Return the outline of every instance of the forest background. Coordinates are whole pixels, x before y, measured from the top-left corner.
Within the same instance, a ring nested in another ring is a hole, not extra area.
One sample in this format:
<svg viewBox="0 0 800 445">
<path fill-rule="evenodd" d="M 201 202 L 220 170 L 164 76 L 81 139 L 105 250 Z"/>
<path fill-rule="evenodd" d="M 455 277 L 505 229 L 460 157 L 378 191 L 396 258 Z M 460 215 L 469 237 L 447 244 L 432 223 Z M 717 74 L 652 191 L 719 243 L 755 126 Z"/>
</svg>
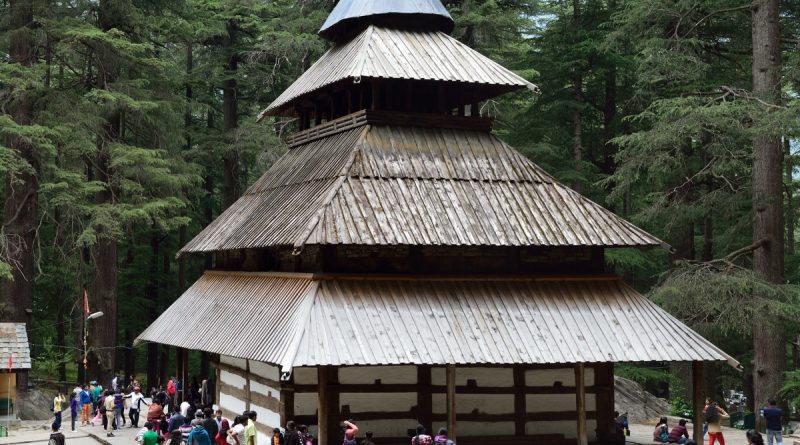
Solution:
<svg viewBox="0 0 800 445">
<path fill-rule="evenodd" d="M 4 210 L 0 248 L 0 321 L 27 321 L 37 381 L 77 381 L 82 349 L 85 292 L 91 312 L 103 311 L 106 316 L 87 322 L 89 377 L 106 379 L 117 370 L 141 376 L 150 386 L 165 381 L 175 368 L 175 353 L 163 345 L 132 348 L 132 340 L 210 265 L 210 256 L 175 257 L 177 250 L 217 216 L 286 150 L 283 138 L 297 127 L 293 120 L 276 119 L 256 125 L 254 117 L 331 45 L 315 34 L 335 2 L 327 0 L 0 0 L 0 165 Z M 743 373 L 711 363 L 705 369 L 707 395 L 740 388 L 754 400 L 754 388 L 792 400 L 800 398 L 798 335 L 800 259 L 796 241 L 798 206 L 798 82 L 800 71 L 800 0 L 754 0 L 444 0 L 456 22 L 455 37 L 540 86 L 542 94 L 516 93 L 483 104 L 481 113 L 494 117 L 496 133 L 563 182 L 668 242 L 675 250 L 607 249 L 607 267 L 741 361 Z M 687 390 L 688 369 L 678 364 L 619 365 L 616 371 L 677 402 Z M 208 362 L 198 354 L 192 357 L 193 374 L 208 375 Z"/>
</svg>

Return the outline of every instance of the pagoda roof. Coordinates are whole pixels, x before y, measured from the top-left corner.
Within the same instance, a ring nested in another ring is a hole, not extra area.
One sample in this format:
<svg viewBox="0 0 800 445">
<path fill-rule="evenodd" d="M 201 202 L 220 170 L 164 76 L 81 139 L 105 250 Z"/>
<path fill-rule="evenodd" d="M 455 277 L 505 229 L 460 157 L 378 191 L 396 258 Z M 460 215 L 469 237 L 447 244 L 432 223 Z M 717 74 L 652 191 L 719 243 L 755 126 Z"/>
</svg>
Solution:
<svg viewBox="0 0 800 445">
<path fill-rule="evenodd" d="M 418 29 L 438 30 L 448 33 L 454 29 L 454 21 L 440 0 L 340 0 L 322 26 L 319 32 L 320 36 L 331 39 L 344 38 L 361 27 L 376 23 L 385 23 Z"/>
<path fill-rule="evenodd" d="M 244 195 L 184 247 L 180 253 L 221 251 L 287 245 L 300 249 L 309 244 L 406 245 L 443 246 L 666 246 L 662 241 L 556 181 L 538 166 L 488 132 L 454 128 L 440 128 L 370 123 L 370 113 L 361 112 L 348 117 L 355 123 L 334 133 L 307 140 L 292 148 L 246 191 Z"/>
<path fill-rule="evenodd" d="M 311 93 L 340 82 L 360 82 L 367 79 L 388 79 L 423 80 L 461 83 L 484 87 L 486 98 L 523 88 L 539 91 L 535 85 L 443 32 L 403 30 L 370 26 L 355 38 L 345 43 L 336 45 L 327 52 L 265 109 L 258 116 L 259 121 L 269 115 L 292 114 L 291 109 L 295 101 Z"/>
<path fill-rule="evenodd" d="M 726 361 L 737 368 L 739 362 L 614 276 L 576 277 L 421 277 L 417 276 L 323 275 L 269 272 L 228 272 L 208 271 L 136 339 L 135 344 L 148 341 L 269 363 L 289 373 L 294 367 L 369 365 L 408 365 L 541 364 L 679 361 Z M 245 313 L 257 323 L 230 323 Z"/>
</svg>

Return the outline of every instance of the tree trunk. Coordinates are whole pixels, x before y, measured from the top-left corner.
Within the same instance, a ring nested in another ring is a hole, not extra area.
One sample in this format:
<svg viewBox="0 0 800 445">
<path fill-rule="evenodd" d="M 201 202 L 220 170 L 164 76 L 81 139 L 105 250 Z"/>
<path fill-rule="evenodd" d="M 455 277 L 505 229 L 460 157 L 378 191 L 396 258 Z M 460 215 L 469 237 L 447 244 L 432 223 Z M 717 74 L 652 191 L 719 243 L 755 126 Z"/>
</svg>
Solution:
<svg viewBox="0 0 800 445">
<path fill-rule="evenodd" d="M 3 260 L 11 265 L 12 280 L 3 279 L 0 288 L 0 320 L 7 322 L 17 322 L 26 323 L 29 339 L 33 300 L 34 264 L 33 250 L 37 227 L 36 220 L 38 204 L 38 174 L 40 167 L 34 148 L 26 138 L 9 135 L 4 143 L 21 158 L 30 164 L 32 171 L 7 176 L 5 187 L 3 225 Z M 10 17 L 9 54 L 10 62 L 29 67 L 36 63 L 36 48 L 33 32 L 30 28 L 33 22 L 33 0 L 10 0 Z M 11 118 L 19 125 L 30 125 L 32 117 L 32 97 L 24 96 L 16 98 L 10 105 Z M 28 372 L 19 372 L 17 376 L 17 392 L 24 397 L 27 392 Z"/>
<path fill-rule="evenodd" d="M 583 80 L 581 71 L 581 67 L 576 67 L 573 76 L 573 87 L 574 99 L 576 103 L 572 118 L 573 122 L 573 157 L 576 172 L 580 175 L 582 168 L 581 169 L 583 147 L 582 144 L 582 115 L 580 107 L 583 103 Z M 580 0 L 573 0 L 573 19 L 576 32 L 581 27 L 581 9 Z M 577 177 L 573 184 L 573 188 L 578 192 L 581 192 L 582 186 L 582 179 Z"/>
<path fill-rule="evenodd" d="M 89 349 L 88 378 L 92 379 L 96 378 L 103 382 L 109 382 L 116 369 L 117 325 L 117 282 L 118 276 L 117 253 L 117 240 L 101 228 L 97 228 L 97 240 L 90 250 L 93 265 L 91 289 L 89 295 L 91 312 L 103 311 L 104 316 L 88 321 L 88 337 Z M 110 163 L 110 145 L 119 138 L 121 119 L 120 113 L 114 113 L 108 118 L 104 133 L 99 138 L 96 160 L 96 179 L 106 187 L 96 195 L 97 205 L 113 205 L 115 201 Z"/>
<path fill-rule="evenodd" d="M 793 183 L 793 175 L 794 165 L 791 150 L 791 140 L 785 135 L 783 139 L 783 144 L 785 160 L 785 182 L 784 186 L 786 191 L 786 207 L 785 211 L 786 215 L 786 253 L 791 256 L 795 253 L 795 234 L 796 222 Z"/>
<path fill-rule="evenodd" d="M 147 298 L 151 301 L 151 305 L 149 313 L 149 318 L 154 321 L 158 316 L 159 293 L 158 290 L 158 264 L 160 260 L 159 245 L 159 235 L 154 225 L 151 232 L 150 241 L 151 252 L 149 268 L 149 274 L 146 292 Z M 150 341 L 147 345 L 147 382 L 150 387 L 157 387 L 158 375 L 160 369 L 158 361 L 159 359 L 159 344 Z"/>
<path fill-rule="evenodd" d="M 178 259 L 178 294 L 183 293 L 186 289 L 186 279 L 187 260 L 185 254 Z M 187 152 L 192 149 L 192 115 L 190 110 L 185 115 L 186 147 Z M 187 79 L 190 79 L 193 71 L 193 49 L 191 44 L 187 46 L 187 55 L 186 67 Z M 188 241 L 188 227 L 184 224 L 179 229 L 179 249 L 186 245 Z M 186 83 L 186 92 L 187 106 L 191 107 L 193 92 L 190 81 Z"/>
<path fill-rule="evenodd" d="M 779 285 L 784 282 L 784 271 L 783 176 L 783 151 L 779 138 L 772 135 L 757 135 L 753 141 L 754 158 L 752 172 L 753 214 L 753 240 L 768 239 L 768 243 L 753 252 L 753 271 L 762 279 Z M 780 97 L 779 71 L 780 67 L 779 0 L 754 0 L 752 4 L 752 37 L 753 59 L 752 65 L 753 93 L 765 101 L 778 104 Z M 756 407 L 765 405 L 768 398 L 773 397 L 781 386 L 786 362 L 786 342 L 783 330 L 772 324 L 767 316 L 754 316 L 753 326 L 754 366 L 754 402 Z"/>
<path fill-rule="evenodd" d="M 238 199 L 240 186 L 239 161 L 239 153 L 235 146 L 235 130 L 238 126 L 238 88 L 235 76 L 238 68 L 238 58 L 237 54 L 231 54 L 226 65 L 226 73 L 228 77 L 224 82 L 223 91 L 223 115 L 224 129 L 228 143 L 228 146 L 224 153 L 223 160 L 223 170 L 224 174 L 223 185 L 223 207 L 227 208 Z M 235 22 L 229 21 L 227 28 L 228 33 L 225 44 L 231 53 L 235 51 L 236 38 L 237 31 Z"/>
</svg>

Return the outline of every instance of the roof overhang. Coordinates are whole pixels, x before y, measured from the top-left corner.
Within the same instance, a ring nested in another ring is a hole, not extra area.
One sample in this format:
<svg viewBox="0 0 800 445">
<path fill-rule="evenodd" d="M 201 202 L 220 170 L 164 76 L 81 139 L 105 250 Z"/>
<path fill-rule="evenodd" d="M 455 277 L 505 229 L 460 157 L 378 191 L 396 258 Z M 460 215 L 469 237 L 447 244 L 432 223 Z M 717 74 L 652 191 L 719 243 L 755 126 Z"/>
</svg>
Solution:
<svg viewBox="0 0 800 445">
<path fill-rule="evenodd" d="M 548 277 L 447 277 L 320 275 L 277 273 L 211 272 L 207 272 L 136 339 L 135 344 L 145 341 L 155 342 L 269 363 L 289 372 L 296 367 L 322 366 L 564 364 L 572 363 L 725 361 L 738 368 L 736 360 L 614 276 Z"/>
</svg>

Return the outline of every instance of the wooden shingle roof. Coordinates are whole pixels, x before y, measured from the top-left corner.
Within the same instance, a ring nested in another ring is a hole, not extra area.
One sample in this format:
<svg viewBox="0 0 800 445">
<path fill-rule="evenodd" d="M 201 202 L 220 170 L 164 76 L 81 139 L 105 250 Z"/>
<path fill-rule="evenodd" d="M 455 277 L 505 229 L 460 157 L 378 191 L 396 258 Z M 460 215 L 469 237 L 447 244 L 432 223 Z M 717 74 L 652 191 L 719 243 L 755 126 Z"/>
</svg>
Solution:
<svg viewBox="0 0 800 445">
<path fill-rule="evenodd" d="M 301 249 L 308 244 L 410 245 L 443 246 L 639 246 L 664 245 L 660 240 L 558 182 L 532 162 L 488 132 L 441 128 L 364 124 L 298 146 L 290 150 L 237 201 L 184 247 L 180 253 L 218 251 L 286 245 Z"/>
<path fill-rule="evenodd" d="M 486 87 L 490 97 L 523 88 L 539 91 L 535 85 L 443 32 L 402 30 L 370 26 L 351 41 L 335 46 L 327 52 L 265 109 L 258 115 L 258 121 L 269 115 L 290 114 L 292 104 L 297 100 L 311 93 L 340 82 L 359 82 L 369 79 L 421 80 L 464 83 Z"/>
<path fill-rule="evenodd" d="M 725 361 L 738 368 L 736 360 L 620 280 L 611 276 L 581 277 L 430 277 L 308 274 L 265 272 L 258 273 L 208 271 L 138 337 L 135 342 L 150 341 L 280 365 L 285 371 L 304 366 L 488 364 L 543 364 L 593 362 Z M 259 323 L 230 323 L 244 312 Z M 214 335 L 195 335 L 200 330 Z M 187 329 L 174 330 L 177 323 Z"/>
<path fill-rule="evenodd" d="M 0 323 L 0 370 L 8 370 L 9 359 L 11 356 L 12 370 L 24 370 L 31 369 L 31 359 L 29 346 L 25 323 Z"/>
</svg>

